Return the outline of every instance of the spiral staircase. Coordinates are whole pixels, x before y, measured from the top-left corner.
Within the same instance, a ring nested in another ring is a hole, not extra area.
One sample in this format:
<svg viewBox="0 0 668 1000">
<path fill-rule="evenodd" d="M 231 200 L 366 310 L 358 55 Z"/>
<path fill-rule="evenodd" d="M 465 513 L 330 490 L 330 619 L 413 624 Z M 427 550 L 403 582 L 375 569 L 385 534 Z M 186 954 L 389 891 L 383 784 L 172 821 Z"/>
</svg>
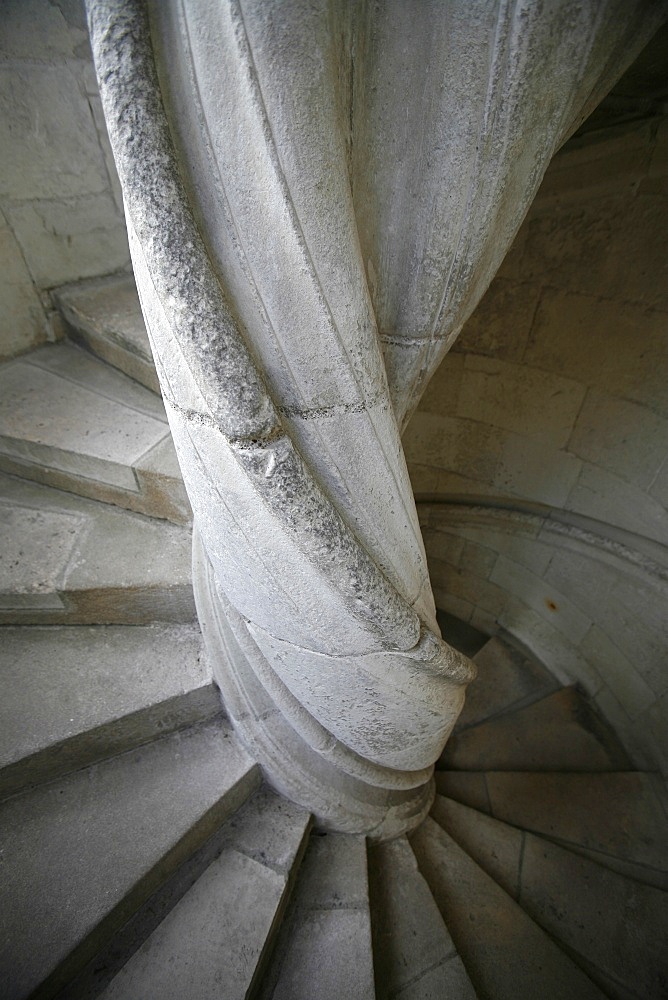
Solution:
<svg viewBox="0 0 668 1000">
<path fill-rule="evenodd" d="M 132 281 L 122 276 L 61 289 L 56 296 L 67 337 L 0 368 L 1 623 L 0 666 L 0 859 L 0 994 L 3 998 L 104 996 L 108 1000 L 242 998 L 361 998 L 526 1000 L 568 998 L 659 999 L 668 996 L 668 852 L 665 793 L 656 775 L 636 771 L 622 746 L 579 689 L 560 686 L 547 669 L 501 635 L 490 638 L 442 614 L 444 635 L 477 662 L 479 676 L 438 766 L 432 815 L 410 836 L 379 844 L 314 829 L 309 814 L 273 793 L 226 720 L 202 652 L 191 590 L 189 515 Z"/>
</svg>

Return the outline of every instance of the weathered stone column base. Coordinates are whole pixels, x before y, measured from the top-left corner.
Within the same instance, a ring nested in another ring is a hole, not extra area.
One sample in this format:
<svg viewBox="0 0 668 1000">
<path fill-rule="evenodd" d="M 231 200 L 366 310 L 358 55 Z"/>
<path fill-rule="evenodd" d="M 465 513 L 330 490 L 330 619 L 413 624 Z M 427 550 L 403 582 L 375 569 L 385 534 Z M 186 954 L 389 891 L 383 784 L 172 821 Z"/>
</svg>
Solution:
<svg viewBox="0 0 668 1000">
<path fill-rule="evenodd" d="M 399 771 L 377 765 L 357 755 L 328 732 L 299 704 L 272 669 L 250 635 L 244 621 L 219 588 L 196 528 L 193 537 L 193 580 L 198 613 L 207 650 L 229 719 L 237 732 L 263 770 L 265 778 L 272 787 L 313 814 L 319 829 L 366 835 L 377 841 L 389 840 L 417 827 L 428 813 L 434 798 L 433 766 L 419 771 Z"/>
</svg>

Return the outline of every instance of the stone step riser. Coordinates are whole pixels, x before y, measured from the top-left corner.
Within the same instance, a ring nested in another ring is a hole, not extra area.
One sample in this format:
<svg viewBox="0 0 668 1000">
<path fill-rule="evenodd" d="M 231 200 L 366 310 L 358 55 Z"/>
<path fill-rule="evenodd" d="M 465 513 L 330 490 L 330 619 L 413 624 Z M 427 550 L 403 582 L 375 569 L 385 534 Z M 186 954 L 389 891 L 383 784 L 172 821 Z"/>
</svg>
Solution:
<svg viewBox="0 0 668 1000">
<path fill-rule="evenodd" d="M 140 712 L 136 712 L 68 740 L 53 744 L 46 749 L 0 770 L 0 801 L 29 788 L 58 780 L 70 773 L 122 754 L 159 738 L 222 715 L 222 707 L 218 691 L 212 683 L 197 690 L 173 698 Z"/>
<path fill-rule="evenodd" d="M 663 945 L 668 937 L 668 896 L 659 889 L 636 882 L 541 838 L 509 826 L 457 803 L 438 797 L 431 814 L 481 868 L 509 893 L 536 922 L 564 948 L 606 993 L 613 984 L 613 993 L 659 999 L 668 978 L 668 956 Z M 614 824 L 614 814 L 607 817 Z"/>
<path fill-rule="evenodd" d="M 668 890 L 668 823 L 662 801 L 666 793 L 652 781 L 652 776 L 640 772 L 574 773 L 489 772 L 483 773 L 449 771 L 435 774 L 437 791 L 448 798 L 514 826 L 535 833 L 633 879 Z"/>
<path fill-rule="evenodd" d="M 134 381 L 77 348 L 62 342 L 33 352 L 0 366 L 0 471 L 141 513 L 179 523 L 189 523 L 191 514 L 161 400 Z"/>
<path fill-rule="evenodd" d="M 370 912 L 365 839 L 357 835 L 324 834 L 311 836 L 292 901 L 265 976 L 257 995 L 258 1000 L 317 1000 L 374 1000 L 375 996 Z"/>
<path fill-rule="evenodd" d="M 222 983 L 226 1000 L 241 1000 L 254 994 L 272 950 L 308 841 L 310 815 L 263 788 L 216 834 L 198 860 L 196 879 L 192 879 L 193 863 L 184 891 L 169 887 L 176 902 L 150 932 L 103 993 L 104 1000 L 180 1000 L 188 995 L 203 1000 L 220 996 Z"/>
<path fill-rule="evenodd" d="M 376 1000 L 387 1000 L 399 996 L 404 1000 L 417 1000 L 428 997 L 432 1000 L 476 1000 L 475 992 L 426 882 L 418 869 L 415 856 L 406 838 L 402 837 L 390 842 L 368 847 L 368 858 L 376 991 Z"/>
<path fill-rule="evenodd" d="M 77 624 L 145 624 L 155 622 L 192 623 L 196 618 L 191 582 L 191 533 L 189 528 L 151 519 L 46 487 L 0 475 L 0 624 L 38 625 Z"/>
<path fill-rule="evenodd" d="M 18 792 L 22 787 L 55 780 L 65 774 L 126 751 L 164 735 L 221 714 L 222 704 L 202 649 L 199 628 L 185 626 L 100 627 L 4 628 L 0 650 L 0 674 L 5 695 L 0 701 L 0 798 Z"/>
<path fill-rule="evenodd" d="M 84 346 L 95 355 L 158 394 L 160 389 L 133 277 L 125 275 L 61 288 L 53 292 L 53 298 L 63 317 L 69 334 L 74 341 Z"/>
<path fill-rule="evenodd" d="M 428 819 L 410 838 L 420 868 L 428 883 L 467 970 L 478 996 L 498 1000 L 540 997 L 544 1000 L 604 1000 L 604 996 L 594 984 L 499 885 L 478 866 L 432 819 Z"/>
<path fill-rule="evenodd" d="M 5 864 L 0 907 L 0 994 L 7 1000 L 22 1000 L 29 996 L 56 997 L 85 967 L 109 947 L 117 934 L 151 897 L 217 830 L 260 784 L 258 768 L 239 746 L 225 725 L 210 724 L 174 735 L 6 801 L 0 808 L 0 842 Z"/>
<path fill-rule="evenodd" d="M 557 691 L 530 704 L 465 729 L 451 737 L 437 765 L 440 769 L 466 771 L 494 770 L 505 771 L 614 771 L 631 769 L 630 760 L 608 725 L 594 712 L 586 698 L 574 686 Z"/>
</svg>

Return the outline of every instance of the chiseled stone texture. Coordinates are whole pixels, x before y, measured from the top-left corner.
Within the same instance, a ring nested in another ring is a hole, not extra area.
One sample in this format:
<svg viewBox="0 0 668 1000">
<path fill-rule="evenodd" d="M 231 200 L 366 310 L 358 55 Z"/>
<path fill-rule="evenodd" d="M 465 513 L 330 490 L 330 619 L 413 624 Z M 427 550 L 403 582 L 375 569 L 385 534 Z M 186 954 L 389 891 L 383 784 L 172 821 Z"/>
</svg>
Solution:
<svg viewBox="0 0 668 1000">
<path fill-rule="evenodd" d="M 10 230 L 2 235 L 2 282 L 0 298 L 4 318 L 0 356 L 9 357 L 46 339 L 49 317 L 39 292 L 63 282 L 112 271 L 128 265 L 129 257 L 120 193 L 99 104 L 82 1 L 74 0 L 55 4 L 46 0 L 6 0 L 0 12 L 0 207 Z"/>
<path fill-rule="evenodd" d="M 622 41 L 629 60 L 661 20 L 642 0 L 626 4 L 623 16 L 600 17 L 591 7 L 555 4 L 508 10 L 503 4 L 450 3 L 445 11 L 430 7 L 281 4 L 279 17 L 264 3 L 144 4 L 89 0 L 89 24 L 103 106 L 122 186 L 135 274 L 169 418 L 201 542 L 194 587 L 219 683 L 229 701 L 235 698 L 242 674 L 253 671 L 308 750 L 336 761 L 344 778 L 362 779 L 393 808 L 411 796 L 427 808 L 429 772 L 459 713 L 471 664 L 440 641 L 425 558 L 399 433 L 430 375 L 497 269 L 556 148 L 609 85 Z M 513 362 L 483 358 L 463 365 L 451 427 L 479 438 L 481 392 L 489 396 L 490 420 L 497 400 L 516 400 L 488 437 L 477 477 L 506 475 L 498 457 L 508 431 L 521 443 L 527 413 L 548 395 L 559 419 L 535 425 L 533 472 L 546 445 L 559 450 L 567 441 L 586 392 L 575 380 L 530 374 Z M 278 788 L 300 780 L 278 747 L 276 717 L 234 716 L 246 742 L 269 747 L 258 759 Z M 468 441 L 440 454 L 438 416 L 425 431 L 443 467 L 457 472 Z M 505 595 L 491 577 L 487 586 L 489 611 L 502 613 Z M 342 795 L 337 829 L 377 831 L 376 817 L 351 829 Z M 327 821 L 306 782 L 298 800 Z M 216 617 L 228 601 L 228 623 Z"/>
</svg>

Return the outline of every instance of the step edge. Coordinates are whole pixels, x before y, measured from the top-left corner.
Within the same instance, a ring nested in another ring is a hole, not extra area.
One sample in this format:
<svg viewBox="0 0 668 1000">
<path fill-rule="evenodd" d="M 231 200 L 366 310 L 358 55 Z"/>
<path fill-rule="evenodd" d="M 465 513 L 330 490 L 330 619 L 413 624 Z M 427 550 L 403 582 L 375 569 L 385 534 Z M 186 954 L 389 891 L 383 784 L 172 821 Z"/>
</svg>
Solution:
<svg viewBox="0 0 668 1000">
<path fill-rule="evenodd" d="M 259 766 L 249 758 L 245 771 L 233 784 L 224 791 L 218 800 L 197 819 L 180 839 L 167 850 L 151 869 L 142 876 L 125 896 L 114 905 L 96 925 L 52 970 L 30 995 L 29 1000 L 49 1000 L 68 989 L 68 984 L 83 971 L 88 963 L 95 960 L 96 956 L 112 943 L 113 939 L 132 918 L 187 860 L 212 837 L 218 828 L 237 811 L 246 800 L 262 784 Z"/>
<path fill-rule="evenodd" d="M 209 681 L 117 717 L 108 721 L 47 744 L 30 753 L 0 765 L 0 804 L 16 795 L 53 782 L 94 765 L 106 761 L 202 722 L 225 717 L 218 690 L 213 681 Z M 52 761 L 60 755 L 64 755 L 66 762 Z M 167 716 L 175 715 L 173 723 L 163 718 Z"/>
</svg>

